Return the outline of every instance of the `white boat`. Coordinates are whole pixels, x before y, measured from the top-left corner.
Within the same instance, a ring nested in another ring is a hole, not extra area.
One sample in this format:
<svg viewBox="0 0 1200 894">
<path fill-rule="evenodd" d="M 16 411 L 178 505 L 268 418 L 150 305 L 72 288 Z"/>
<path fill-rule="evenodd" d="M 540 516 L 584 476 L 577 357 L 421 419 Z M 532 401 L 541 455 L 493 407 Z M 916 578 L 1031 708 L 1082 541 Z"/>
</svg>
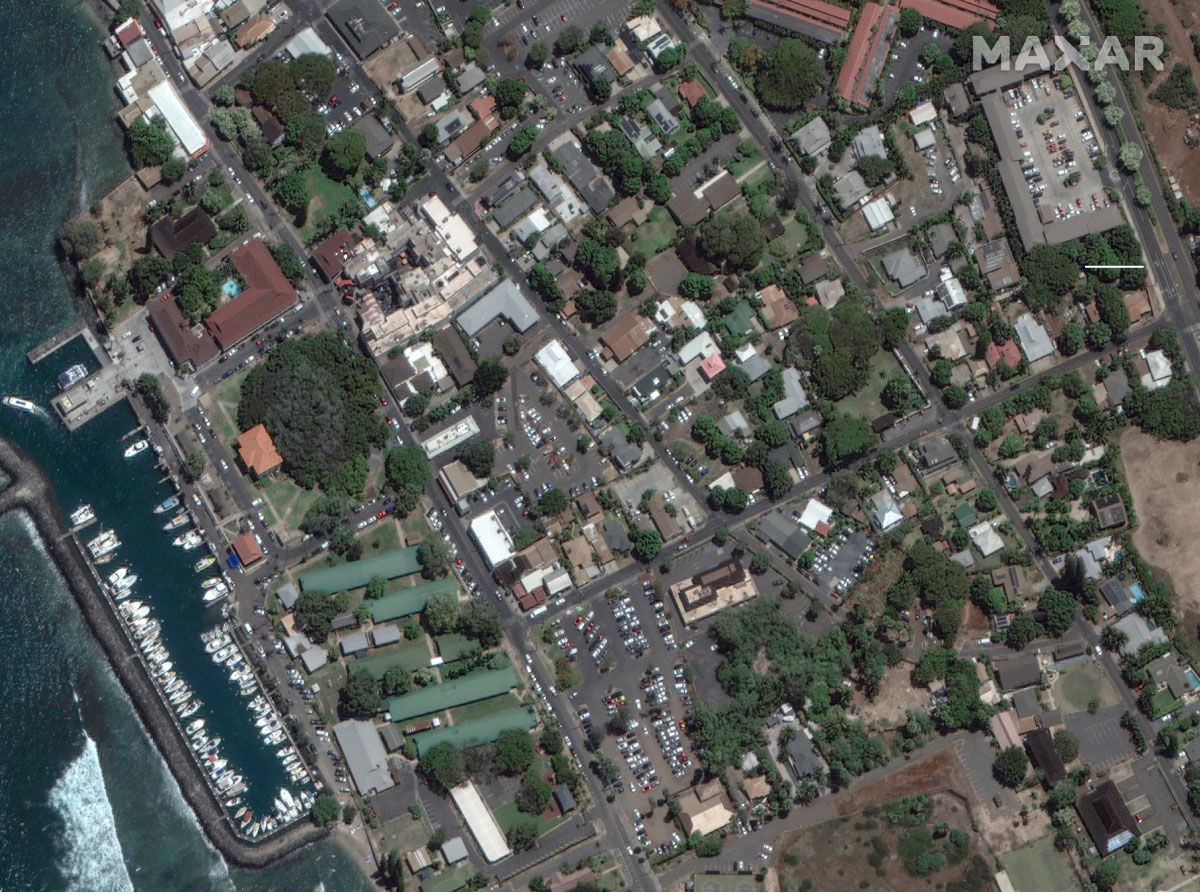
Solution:
<svg viewBox="0 0 1200 894">
<path fill-rule="evenodd" d="M 228 644 L 213 654 L 212 659 L 215 663 L 219 664 L 224 662 L 228 658 L 236 652 L 236 646 L 232 644 Z"/>
<path fill-rule="evenodd" d="M 173 509 L 180 505 L 180 498 L 177 496 L 171 496 L 155 507 L 153 511 L 157 514 L 164 513 Z"/>
<path fill-rule="evenodd" d="M 205 649 L 210 655 L 231 644 L 231 639 L 227 636 L 223 636 L 220 638 L 214 639 L 206 643 Z"/>
<path fill-rule="evenodd" d="M 227 765 L 227 759 L 217 759 L 208 768 L 210 775 L 216 776 L 224 771 Z"/>
<path fill-rule="evenodd" d="M 276 717 L 268 714 L 260 717 L 255 721 L 256 725 L 257 726 L 264 729 L 273 724 L 278 722 Z"/>
<path fill-rule="evenodd" d="M 130 572 L 130 568 L 122 566 L 114 570 L 108 577 L 108 582 L 114 586 L 119 584 L 121 580 L 127 576 Z"/>
<path fill-rule="evenodd" d="M 172 661 L 166 661 L 158 668 L 158 672 L 160 680 L 166 680 L 167 678 L 174 679 L 175 677 L 172 669 L 174 665 Z"/>
<path fill-rule="evenodd" d="M 38 409 L 37 405 L 26 399 L 15 396 L 6 396 L 1 400 L 5 406 L 31 413 L 37 413 Z"/>
<path fill-rule="evenodd" d="M 216 556 L 210 555 L 199 560 L 194 567 L 194 571 L 198 573 L 205 570 L 216 562 Z"/>
<path fill-rule="evenodd" d="M 135 610 L 127 614 L 127 618 L 131 621 L 136 621 L 147 617 L 150 613 L 150 607 L 145 605 L 139 605 Z M 127 602 L 125 605 L 132 604 Z"/>
<path fill-rule="evenodd" d="M 114 590 L 125 589 L 130 589 L 137 581 L 139 577 L 135 574 L 128 574 L 119 579 L 119 585 L 114 585 L 110 588 Z"/>
<path fill-rule="evenodd" d="M 113 595 L 115 601 L 119 602 L 129 598 L 132 594 L 132 588 L 128 586 L 124 586 L 116 590 Z"/>
<path fill-rule="evenodd" d="M 296 805 L 292 795 L 285 787 L 280 790 L 280 797 L 288 811 L 294 809 Z"/>
<path fill-rule="evenodd" d="M 196 713 L 201 707 L 202 703 L 199 699 L 195 699 L 182 709 L 179 713 L 180 717 L 185 719 Z"/>
<path fill-rule="evenodd" d="M 58 386 L 61 391 L 66 391 L 74 385 L 86 379 L 88 374 L 86 366 L 82 364 L 74 364 L 58 376 L 57 381 Z"/>
<path fill-rule="evenodd" d="M 168 702 L 173 706 L 177 706 L 185 703 L 191 698 L 193 693 L 189 688 L 185 686 L 174 693 L 168 698 Z"/>
<path fill-rule="evenodd" d="M 188 522 L 188 516 L 186 512 L 178 514 L 172 518 L 165 524 L 161 527 L 165 531 L 169 531 L 179 527 Z"/>
<path fill-rule="evenodd" d="M 202 603 L 205 605 L 210 605 L 222 599 L 228 595 L 228 588 L 223 585 L 206 589 L 202 597 Z"/>
<path fill-rule="evenodd" d="M 224 577 L 219 576 L 207 578 L 201 582 L 200 586 L 205 589 L 225 585 Z"/>
<path fill-rule="evenodd" d="M 205 720 L 202 717 L 190 722 L 186 728 L 187 734 L 192 735 L 203 728 L 205 724 Z"/>
<path fill-rule="evenodd" d="M 273 804 L 274 809 L 278 814 L 283 815 L 287 813 L 287 808 L 279 798 L 275 798 Z"/>
<path fill-rule="evenodd" d="M 240 782 L 231 787 L 226 793 L 227 794 L 232 796 L 239 795 L 247 791 L 248 786 L 245 782 Z"/>
<path fill-rule="evenodd" d="M 281 730 L 264 737 L 264 743 L 267 745 L 276 745 L 282 743 L 286 738 L 283 732 Z"/>
<path fill-rule="evenodd" d="M 251 837 L 257 837 L 258 833 L 259 833 L 260 823 L 257 821 L 250 825 L 247 834 Z"/>
<path fill-rule="evenodd" d="M 294 755 L 294 749 L 291 745 L 276 752 L 278 757 L 285 759 L 290 756 Z"/>
<path fill-rule="evenodd" d="M 70 520 L 73 526 L 78 526 L 86 524 L 95 519 L 95 514 L 90 504 L 82 504 L 73 511 L 70 516 Z"/>
<path fill-rule="evenodd" d="M 232 775 L 224 778 L 224 781 L 217 786 L 224 792 L 229 790 L 238 783 L 242 781 L 242 777 L 239 775 Z"/>
<path fill-rule="evenodd" d="M 126 459 L 130 459 L 140 454 L 149 448 L 149 442 L 144 439 L 139 439 L 126 448 L 123 455 Z"/>
<path fill-rule="evenodd" d="M 94 538 L 88 542 L 87 547 L 90 553 L 97 559 L 103 555 L 110 553 L 120 546 L 120 542 L 115 533 L 112 529 L 103 530 Z"/>
<path fill-rule="evenodd" d="M 173 545 L 185 549 L 190 549 L 194 548 L 202 543 L 203 539 L 197 531 L 190 530 L 176 537 L 173 541 Z"/>
</svg>

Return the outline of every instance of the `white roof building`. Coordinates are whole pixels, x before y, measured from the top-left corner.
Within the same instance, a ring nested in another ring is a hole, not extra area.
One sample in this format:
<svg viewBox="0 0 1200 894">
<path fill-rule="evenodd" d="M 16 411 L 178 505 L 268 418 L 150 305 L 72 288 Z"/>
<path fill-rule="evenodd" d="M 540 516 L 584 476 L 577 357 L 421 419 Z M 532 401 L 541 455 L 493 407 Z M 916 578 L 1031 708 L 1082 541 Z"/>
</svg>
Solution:
<svg viewBox="0 0 1200 894">
<path fill-rule="evenodd" d="M 473 417 L 468 415 L 465 419 L 452 425 L 426 440 L 422 445 L 427 456 L 431 459 L 445 452 L 454 448 L 479 433 L 480 429 Z"/>
<path fill-rule="evenodd" d="M 1014 327 L 1021 346 L 1025 353 L 1027 359 L 1031 364 L 1055 352 L 1053 342 L 1045 328 L 1029 313 L 1025 313 L 1018 318 Z"/>
<path fill-rule="evenodd" d="M 881 530 L 885 531 L 904 520 L 903 516 L 895 500 L 889 491 L 882 489 L 874 494 L 870 499 L 872 507 L 872 515 Z"/>
<path fill-rule="evenodd" d="M 213 0 L 156 0 L 155 6 L 162 13 L 162 19 L 167 29 L 173 32 L 190 22 L 207 15 L 213 10 L 214 4 Z"/>
<path fill-rule="evenodd" d="M 475 839 L 481 853 L 489 864 L 498 862 L 511 854 L 506 842 L 505 836 L 473 783 L 467 782 L 451 790 L 450 794 L 467 827 Z"/>
<path fill-rule="evenodd" d="M 915 126 L 921 126 L 937 119 L 937 111 L 933 101 L 925 100 L 918 104 L 909 113 L 910 122 Z"/>
<path fill-rule="evenodd" d="M 379 734 L 371 721 L 348 720 L 334 726 L 333 732 L 344 755 L 351 775 L 359 792 L 365 795 L 387 790 L 395 786 L 388 768 L 386 753 Z"/>
<path fill-rule="evenodd" d="M 991 522 L 983 521 L 968 530 L 969 535 L 976 548 L 984 558 L 989 556 L 1002 549 L 1004 545 L 1001 536 L 993 529 Z"/>
<path fill-rule="evenodd" d="M 705 330 L 685 344 L 678 353 L 678 357 L 681 364 L 686 365 L 699 357 L 708 357 L 715 353 L 719 353 L 719 349 L 711 335 Z"/>
<path fill-rule="evenodd" d="M 1172 378 L 1172 370 L 1171 363 L 1162 350 L 1153 350 L 1145 353 L 1144 358 L 1149 369 L 1149 372 L 1141 376 L 1141 384 L 1148 390 L 1154 390 L 1169 384 Z"/>
<path fill-rule="evenodd" d="M 478 243 L 470 227 L 462 216 L 451 212 L 439 196 L 431 194 L 421 206 L 422 211 L 456 261 L 462 261 L 478 250 Z"/>
<path fill-rule="evenodd" d="M 284 48 L 285 52 L 294 59 L 302 55 L 309 54 L 320 54 L 332 58 L 332 51 L 318 36 L 312 27 L 307 27 L 296 35 Z"/>
<path fill-rule="evenodd" d="M 960 282 L 952 273 L 949 268 L 943 268 L 940 274 L 940 280 L 936 290 L 937 295 L 944 305 L 948 312 L 967 303 L 967 297 L 964 289 Z"/>
<path fill-rule="evenodd" d="M 561 389 L 579 376 L 580 372 L 577 366 L 568 354 L 565 348 L 559 340 L 555 339 L 547 344 L 534 355 L 534 359 L 543 369 L 556 387 Z"/>
<path fill-rule="evenodd" d="M 932 148 L 935 144 L 935 139 L 933 133 L 930 129 L 926 128 L 917 132 L 913 137 L 915 148 L 920 151 L 924 151 Z"/>
<path fill-rule="evenodd" d="M 885 198 L 879 197 L 864 205 L 862 211 L 870 229 L 874 231 L 882 229 L 894 220 L 894 215 L 890 206 Z"/>
<path fill-rule="evenodd" d="M 469 528 L 480 550 L 492 568 L 505 561 L 513 556 L 513 542 L 507 531 L 501 523 L 494 510 L 490 510 L 471 521 Z"/>
<path fill-rule="evenodd" d="M 448 373 L 441 359 L 434 352 L 432 345 L 428 342 L 420 342 L 405 349 L 403 353 L 404 357 L 417 375 L 428 372 L 434 382 L 438 382 L 447 377 Z"/>
<path fill-rule="evenodd" d="M 819 525 L 828 526 L 834 510 L 814 498 L 809 500 L 801 516 L 799 524 L 809 530 L 816 532 Z"/>
<path fill-rule="evenodd" d="M 155 111 L 162 117 L 178 143 L 190 157 L 195 158 L 205 153 L 210 147 L 210 141 L 199 124 L 187 108 L 170 80 L 166 80 L 149 89 L 147 95 L 153 103 Z"/>
</svg>

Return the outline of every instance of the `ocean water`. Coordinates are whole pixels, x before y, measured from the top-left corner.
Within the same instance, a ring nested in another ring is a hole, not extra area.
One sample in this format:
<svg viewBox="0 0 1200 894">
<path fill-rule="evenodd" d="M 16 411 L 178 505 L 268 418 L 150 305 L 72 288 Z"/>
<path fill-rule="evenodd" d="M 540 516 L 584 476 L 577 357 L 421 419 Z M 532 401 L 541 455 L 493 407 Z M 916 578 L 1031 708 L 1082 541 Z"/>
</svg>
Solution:
<svg viewBox="0 0 1200 894">
<path fill-rule="evenodd" d="M 233 871 L 208 843 L 45 553 L 27 519 L 13 514 L 0 520 L 0 652 L 6 659 L 0 678 L 0 889 L 131 890 L 360 890 L 369 886 L 355 859 L 331 842 L 311 847 L 265 871 Z M 78 317 L 71 287 L 53 253 L 60 223 L 128 176 L 113 115 L 112 73 L 98 45 L 103 32 L 90 12 L 64 0 L 0 2 L 0 145 L 0 393 L 22 395 L 47 407 L 59 371 L 91 356 L 80 339 L 35 369 L 24 362 L 27 349 Z M 153 468 L 151 452 L 128 462 L 121 457 L 120 438 L 136 424 L 128 407 L 115 407 L 73 434 L 46 413 L 31 415 L 0 408 L 0 434 L 14 440 L 46 469 L 64 511 L 90 501 L 104 525 L 115 528 L 124 545 L 115 564 L 129 565 L 141 578 L 134 591 L 163 622 L 163 637 L 175 664 L 206 703 L 202 714 L 222 738 L 224 755 L 252 782 L 248 803 L 261 809 L 284 782 L 277 760 L 260 746 L 245 709 L 226 679 L 203 654 L 198 634 L 218 619 L 199 604 L 197 578 L 190 566 L 201 553 L 175 550 L 150 508 L 170 492 Z"/>
</svg>

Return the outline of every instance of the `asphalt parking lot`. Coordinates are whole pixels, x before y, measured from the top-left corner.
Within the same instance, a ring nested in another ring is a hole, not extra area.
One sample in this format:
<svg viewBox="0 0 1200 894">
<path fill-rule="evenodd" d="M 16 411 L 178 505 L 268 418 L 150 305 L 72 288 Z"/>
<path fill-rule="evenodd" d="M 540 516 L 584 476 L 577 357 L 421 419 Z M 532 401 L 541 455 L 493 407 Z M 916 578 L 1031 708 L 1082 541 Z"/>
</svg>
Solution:
<svg viewBox="0 0 1200 894">
<path fill-rule="evenodd" d="M 916 85 L 929 78 L 930 74 L 920 59 L 921 50 L 928 43 L 933 42 L 944 52 L 949 50 L 954 42 L 944 29 L 936 30 L 927 26 L 911 38 L 898 37 L 893 43 L 888 61 L 887 75 L 884 80 L 885 103 L 890 106 L 901 88 L 909 84 Z"/>
<path fill-rule="evenodd" d="M 845 532 L 813 549 L 814 561 L 811 571 L 820 584 L 839 594 L 845 594 L 858 578 L 862 570 L 874 554 L 875 544 L 862 532 Z"/>
</svg>

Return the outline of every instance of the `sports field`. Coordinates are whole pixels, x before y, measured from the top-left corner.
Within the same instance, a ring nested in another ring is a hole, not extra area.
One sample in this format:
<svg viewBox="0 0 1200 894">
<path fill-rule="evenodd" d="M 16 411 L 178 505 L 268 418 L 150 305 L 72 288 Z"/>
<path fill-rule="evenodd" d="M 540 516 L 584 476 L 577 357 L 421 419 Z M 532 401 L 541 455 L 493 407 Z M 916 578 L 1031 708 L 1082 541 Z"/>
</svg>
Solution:
<svg viewBox="0 0 1200 894">
<path fill-rule="evenodd" d="M 1038 891 L 1079 891 L 1081 888 L 1068 863 L 1054 848 L 1049 836 L 1023 848 L 1011 852 L 1000 858 L 1000 862 L 1007 873 L 1015 891 L 1021 892 Z"/>
</svg>

